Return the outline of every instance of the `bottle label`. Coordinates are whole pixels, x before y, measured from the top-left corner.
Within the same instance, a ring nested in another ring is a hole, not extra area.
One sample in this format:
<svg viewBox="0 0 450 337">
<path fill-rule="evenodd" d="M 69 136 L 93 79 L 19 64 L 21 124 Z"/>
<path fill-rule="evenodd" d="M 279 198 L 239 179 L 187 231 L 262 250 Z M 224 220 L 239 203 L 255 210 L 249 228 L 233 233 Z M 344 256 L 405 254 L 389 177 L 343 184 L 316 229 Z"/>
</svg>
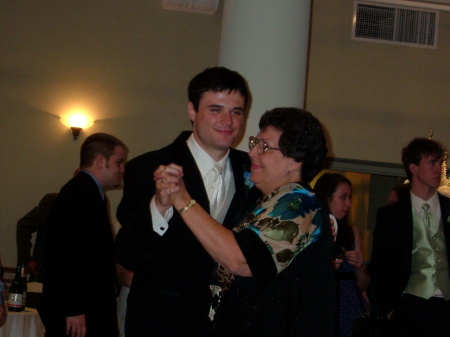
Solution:
<svg viewBox="0 0 450 337">
<path fill-rule="evenodd" d="M 9 296 L 8 306 L 14 308 L 21 308 L 22 306 L 22 294 L 12 293 L 10 293 Z"/>
</svg>

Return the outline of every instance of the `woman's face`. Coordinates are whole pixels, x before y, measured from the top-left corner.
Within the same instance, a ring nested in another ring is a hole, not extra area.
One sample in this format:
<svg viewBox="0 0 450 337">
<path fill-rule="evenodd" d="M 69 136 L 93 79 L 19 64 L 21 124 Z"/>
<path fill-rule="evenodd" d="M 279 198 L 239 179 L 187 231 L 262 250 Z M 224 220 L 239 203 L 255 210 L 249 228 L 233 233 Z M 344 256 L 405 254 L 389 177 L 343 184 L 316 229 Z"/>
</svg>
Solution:
<svg viewBox="0 0 450 337">
<path fill-rule="evenodd" d="M 340 183 L 337 187 L 331 198 L 331 199 L 328 203 L 329 208 L 331 213 L 339 220 L 343 219 L 347 214 L 351 207 L 352 192 L 350 184 L 345 183 Z"/>
<path fill-rule="evenodd" d="M 282 133 L 282 132 L 269 125 L 264 130 L 260 130 L 256 138 L 260 140 L 262 139 L 268 146 L 275 149 L 269 149 L 265 152 L 261 154 L 258 151 L 258 146 L 255 146 L 248 152 L 251 159 L 251 172 L 250 179 L 256 186 L 259 189 L 266 195 L 273 191 L 275 189 L 284 185 L 290 181 L 295 169 L 298 169 L 300 164 L 295 162 L 292 158 L 285 157 L 280 150 L 278 150 L 279 139 Z"/>
</svg>

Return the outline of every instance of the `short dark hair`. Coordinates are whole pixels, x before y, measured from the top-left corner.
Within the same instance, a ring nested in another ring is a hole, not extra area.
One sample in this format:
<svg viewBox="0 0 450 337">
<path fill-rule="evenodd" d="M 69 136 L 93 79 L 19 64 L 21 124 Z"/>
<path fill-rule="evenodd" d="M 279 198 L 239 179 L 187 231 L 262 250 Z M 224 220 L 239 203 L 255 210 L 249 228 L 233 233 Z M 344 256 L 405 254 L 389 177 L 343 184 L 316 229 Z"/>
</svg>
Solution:
<svg viewBox="0 0 450 337">
<path fill-rule="evenodd" d="M 411 170 L 410 172 L 409 165 L 412 164 L 419 165 L 421 160 L 422 160 L 423 156 L 431 156 L 436 159 L 440 159 L 444 157 L 445 153 L 445 150 L 442 144 L 434 140 L 427 138 L 414 138 L 407 146 L 402 149 L 402 161 L 404 169 L 409 180 L 412 181 L 413 176 Z"/>
<path fill-rule="evenodd" d="M 278 146 L 283 154 L 288 157 L 292 158 L 297 162 L 302 162 L 301 173 L 301 182 L 309 183 L 323 167 L 325 158 L 328 151 L 326 144 L 326 140 L 322 126 L 318 119 L 309 112 L 302 109 L 290 107 L 279 107 L 263 113 L 258 126 L 262 130 L 269 126 L 273 127 L 281 132 Z"/>
<path fill-rule="evenodd" d="M 398 200 L 402 200 L 408 197 L 409 197 L 411 187 L 409 182 L 403 184 L 397 185 L 392 188 L 392 191 L 395 191 L 397 194 L 397 198 Z"/>
<path fill-rule="evenodd" d="M 190 82 L 188 88 L 188 100 L 193 104 L 195 111 L 198 111 L 199 103 L 204 92 L 217 92 L 230 91 L 228 92 L 236 91 L 240 93 L 245 99 L 244 107 L 246 107 L 249 99 L 249 93 L 246 81 L 238 72 L 230 70 L 224 67 L 211 67 L 213 68 L 208 68 L 194 77 Z"/>
<path fill-rule="evenodd" d="M 128 148 L 122 141 L 115 137 L 109 134 L 103 133 L 96 133 L 87 137 L 83 143 L 81 147 L 80 156 L 80 168 L 85 168 L 90 167 L 93 163 L 98 154 L 102 155 L 108 160 L 114 153 L 116 147 L 119 146 L 123 148 L 128 153 Z"/>
</svg>

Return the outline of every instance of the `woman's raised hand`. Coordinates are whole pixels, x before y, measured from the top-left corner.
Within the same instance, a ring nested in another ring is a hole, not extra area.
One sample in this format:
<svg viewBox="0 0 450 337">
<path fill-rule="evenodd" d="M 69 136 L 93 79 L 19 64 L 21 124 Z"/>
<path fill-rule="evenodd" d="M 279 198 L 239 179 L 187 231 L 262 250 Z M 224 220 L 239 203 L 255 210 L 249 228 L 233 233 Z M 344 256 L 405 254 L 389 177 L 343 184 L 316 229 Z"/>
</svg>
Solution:
<svg viewBox="0 0 450 337">
<path fill-rule="evenodd" d="M 155 199 L 158 209 L 160 205 L 166 208 L 170 207 L 171 204 L 178 209 L 178 206 L 183 207 L 191 199 L 185 187 L 183 179 L 183 168 L 180 166 L 172 163 L 168 165 L 161 165 L 154 171 L 154 179 L 156 182 L 156 190 Z"/>
</svg>

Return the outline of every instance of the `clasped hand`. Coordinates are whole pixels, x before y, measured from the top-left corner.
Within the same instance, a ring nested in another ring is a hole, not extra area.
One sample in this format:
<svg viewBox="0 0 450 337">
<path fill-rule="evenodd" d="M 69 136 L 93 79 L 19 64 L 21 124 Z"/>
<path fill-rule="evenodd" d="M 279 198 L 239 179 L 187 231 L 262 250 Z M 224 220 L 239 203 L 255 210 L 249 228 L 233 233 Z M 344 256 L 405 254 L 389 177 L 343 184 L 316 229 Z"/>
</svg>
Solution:
<svg viewBox="0 0 450 337">
<path fill-rule="evenodd" d="M 361 269 L 363 266 L 364 262 L 363 258 L 362 253 L 356 250 L 352 250 L 354 251 L 347 251 L 345 252 L 345 256 L 350 264 L 355 266 L 357 270 Z"/>
<path fill-rule="evenodd" d="M 183 179 L 183 169 L 180 165 L 173 164 L 166 165 L 161 165 L 154 171 L 154 178 L 156 185 L 155 201 L 158 208 L 161 212 L 168 209 L 172 205 L 178 209 L 182 207 L 191 200 L 190 196 L 187 191 Z"/>
<path fill-rule="evenodd" d="M 343 253 L 343 257 L 341 257 L 337 258 L 334 260 L 332 260 L 332 264 L 333 264 L 335 269 L 337 270 L 340 266 L 340 265 L 343 261 L 344 256 L 351 265 L 355 266 L 356 270 L 358 270 L 362 268 L 364 263 L 363 257 L 361 253 L 355 250 L 352 251 L 346 251 Z"/>
</svg>

